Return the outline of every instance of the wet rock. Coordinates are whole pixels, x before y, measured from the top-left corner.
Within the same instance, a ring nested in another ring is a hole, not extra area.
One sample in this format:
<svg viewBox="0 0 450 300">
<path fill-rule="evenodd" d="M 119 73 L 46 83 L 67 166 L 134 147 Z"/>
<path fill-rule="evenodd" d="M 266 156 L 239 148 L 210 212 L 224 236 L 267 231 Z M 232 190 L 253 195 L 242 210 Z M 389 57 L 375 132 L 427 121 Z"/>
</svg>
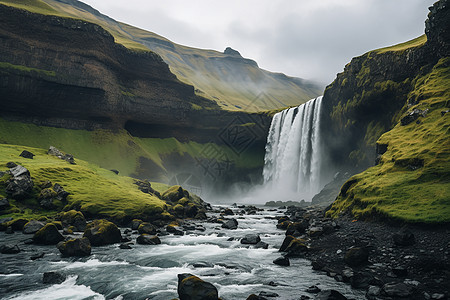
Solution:
<svg viewBox="0 0 450 300">
<path fill-rule="evenodd" d="M 233 219 L 230 219 L 226 221 L 222 224 L 222 228 L 228 229 L 232 230 L 237 229 L 238 225 L 238 221 L 236 219 L 232 218 Z"/>
<path fill-rule="evenodd" d="M 273 262 L 274 264 L 282 266 L 290 266 L 290 263 L 289 258 L 285 257 L 280 257 L 276 259 Z"/>
<path fill-rule="evenodd" d="M 21 251 L 19 247 L 16 245 L 5 244 L 0 246 L 0 253 L 3 254 L 16 254 L 20 252 Z"/>
<path fill-rule="evenodd" d="M 369 252 L 366 248 L 360 247 L 354 247 L 356 248 L 352 248 L 347 251 L 344 257 L 344 260 L 346 264 L 353 267 L 360 266 L 367 263 L 368 262 Z"/>
<path fill-rule="evenodd" d="M 308 235 L 311 237 L 317 237 L 323 234 L 324 232 L 324 231 L 323 227 L 319 226 L 315 226 L 317 227 L 312 227 L 308 229 Z"/>
<path fill-rule="evenodd" d="M 184 233 L 179 226 L 169 225 L 166 226 L 166 231 L 175 235 L 178 235 L 183 236 L 184 234 Z"/>
<path fill-rule="evenodd" d="M 59 232 L 56 226 L 52 223 L 48 223 L 42 228 L 34 234 L 33 239 L 34 243 L 38 244 L 49 245 L 55 245 L 64 239 L 63 235 Z"/>
<path fill-rule="evenodd" d="M 410 230 L 406 229 L 407 230 L 403 230 L 393 235 L 393 238 L 392 236 L 395 245 L 400 246 L 410 246 L 415 244 L 415 237 L 413 233 Z"/>
<path fill-rule="evenodd" d="M 23 150 L 21 154 L 18 156 L 24 157 L 22 158 L 33 159 L 34 156 L 36 156 L 32 153 L 26 150 Z"/>
<path fill-rule="evenodd" d="M 43 283 L 46 284 L 60 284 L 66 280 L 66 276 L 64 274 L 57 272 L 45 272 L 43 275 Z"/>
<path fill-rule="evenodd" d="M 167 190 L 161 195 L 162 199 L 163 199 L 170 202 L 176 202 L 184 197 L 189 198 L 189 193 L 188 191 L 183 189 L 180 185 L 174 185 Z"/>
<path fill-rule="evenodd" d="M 315 260 L 311 262 L 311 265 L 313 270 L 317 270 L 319 271 L 324 269 L 325 267 L 325 263 L 321 261 L 317 260 Z"/>
<path fill-rule="evenodd" d="M 42 222 L 36 220 L 32 220 L 30 221 L 24 225 L 23 229 L 23 233 L 26 234 L 33 234 L 35 233 L 45 226 L 46 225 Z"/>
<path fill-rule="evenodd" d="M 267 298 L 257 295 L 253 294 L 252 294 L 245 299 L 247 300 L 267 300 Z"/>
<path fill-rule="evenodd" d="M 408 270 L 404 267 L 396 267 L 392 268 L 393 275 L 394 274 L 399 277 L 406 277 L 408 273 Z"/>
<path fill-rule="evenodd" d="M 89 256 L 91 253 L 91 245 L 89 239 L 85 237 L 80 238 L 72 239 L 71 239 L 65 242 L 62 242 L 58 243 L 57 247 L 63 256 L 67 257 L 78 256 L 76 257 Z"/>
<path fill-rule="evenodd" d="M 143 221 L 139 219 L 133 219 L 131 223 L 131 229 L 134 230 L 138 230 L 139 226 L 143 223 Z"/>
<path fill-rule="evenodd" d="M 246 234 L 245 237 L 241 239 L 240 243 L 243 244 L 250 244 L 254 245 L 261 241 L 260 236 L 257 234 Z"/>
<path fill-rule="evenodd" d="M 132 249 L 131 245 L 128 243 L 122 243 L 124 244 L 120 244 L 119 247 L 121 249 L 126 249 L 124 250 Z"/>
<path fill-rule="evenodd" d="M 286 235 L 299 236 L 304 233 L 309 226 L 309 222 L 306 220 L 305 220 L 301 222 L 295 222 L 291 223 L 287 226 Z"/>
<path fill-rule="evenodd" d="M 67 197 L 71 194 L 69 192 L 65 191 L 63 187 L 60 184 L 56 183 L 55 183 L 53 187 L 53 189 L 57 194 L 57 199 L 61 201 L 66 201 Z"/>
<path fill-rule="evenodd" d="M 218 300 L 218 292 L 216 287 L 210 283 L 204 281 L 196 276 L 186 273 L 178 274 L 178 293 L 180 300 Z"/>
<path fill-rule="evenodd" d="M 227 208 L 223 211 L 224 216 L 225 215 L 234 215 L 233 211 L 231 209 Z"/>
<path fill-rule="evenodd" d="M 88 224 L 87 223 L 86 229 L 83 236 L 88 238 L 92 246 L 99 246 L 117 243 L 121 242 L 122 236 L 121 238 L 121 233 L 118 227 L 113 223 L 103 219 L 99 220 L 95 220 Z"/>
<path fill-rule="evenodd" d="M 386 295 L 392 297 L 408 298 L 409 297 L 413 294 L 414 290 L 414 288 L 410 285 L 408 285 L 404 283 L 386 283 L 382 288 L 382 293 Z"/>
<path fill-rule="evenodd" d="M 2 198 L 0 201 L 0 211 L 8 209 L 10 206 L 9 200 L 6 198 Z"/>
<path fill-rule="evenodd" d="M 119 171 L 115 169 L 113 169 L 109 170 L 117 175 L 119 174 Z"/>
<path fill-rule="evenodd" d="M 252 247 L 255 249 L 268 249 L 269 245 L 266 243 L 262 241 L 260 241 Z"/>
<path fill-rule="evenodd" d="M 320 293 L 319 292 L 322 290 L 315 285 L 312 285 L 314 286 L 310 286 L 307 290 L 306 288 L 306 292 L 314 294 Z"/>
<path fill-rule="evenodd" d="M 5 231 L 6 234 L 13 234 L 14 232 L 13 228 L 10 226 L 8 226 Z"/>
<path fill-rule="evenodd" d="M 145 223 L 140 224 L 138 228 L 138 232 L 141 234 L 148 234 L 153 235 L 157 233 L 157 227 L 152 224 L 148 222 L 143 222 Z"/>
<path fill-rule="evenodd" d="M 41 253 L 37 253 L 31 256 L 30 259 L 30 260 L 34 260 L 33 261 L 44 257 L 45 255 L 45 253 L 43 252 L 39 252 Z"/>
<path fill-rule="evenodd" d="M 381 293 L 381 288 L 377 286 L 369 286 L 368 290 L 367 288 L 366 297 L 366 298 L 370 300 L 374 299 L 373 300 L 377 299 L 377 298 Z"/>
<path fill-rule="evenodd" d="M 146 234 L 141 234 L 141 235 L 137 237 L 136 241 L 138 244 L 149 245 L 154 245 L 161 244 L 161 242 L 158 236 Z"/>
<path fill-rule="evenodd" d="M 287 229 L 292 222 L 290 221 L 283 221 L 281 222 L 276 225 L 277 229 L 287 230 Z"/>
<path fill-rule="evenodd" d="M 74 231 L 84 232 L 86 228 L 87 223 L 85 218 L 83 214 L 80 212 L 75 210 L 71 210 L 64 213 L 61 213 L 60 217 L 61 221 L 63 227 L 73 226 L 75 230 Z"/>
<path fill-rule="evenodd" d="M 294 238 L 293 236 L 286 236 L 279 251 L 282 252 L 287 252 L 286 256 L 291 257 L 298 257 L 303 256 L 305 252 L 307 252 L 308 249 L 303 240 Z"/>
<path fill-rule="evenodd" d="M 347 300 L 347 298 L 339 292 L 335 290 L 325 290 L 320 292 L 319 292 L 315 298 L 313 299 L 318 300 Z"/>
<path fill-rule="evenodd" d="M 360 289 L 365 289 L 369 287 L 370 285 L 374 285 L 375 281 L 374 277 L 371 273 L 367 272 L 355 272 L 353 276 L 350 279 L 350 284 L 353 288 Z"/>
<path fill-rule="evenodd" d="M 10 226 L 13 230 L 22 231 L 25 225 L 26 224 L 30 221 L 28 220 L 23 218 L 19 218 L 12 221 L 8 222 L 8 226 Z"/>
</svg>

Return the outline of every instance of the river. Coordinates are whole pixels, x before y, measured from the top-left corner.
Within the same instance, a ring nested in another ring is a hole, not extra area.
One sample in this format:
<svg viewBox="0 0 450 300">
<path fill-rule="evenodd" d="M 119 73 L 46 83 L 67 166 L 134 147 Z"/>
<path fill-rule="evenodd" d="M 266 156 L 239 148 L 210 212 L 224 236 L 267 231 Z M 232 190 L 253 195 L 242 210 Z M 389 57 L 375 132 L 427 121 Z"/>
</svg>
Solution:
<svg viewBox="0 0 450 300">
<path fill-rule="evenodd" d="M 120 249 L 117 244 L 100 247 L 93 247 L 91 256 L 84 258 L 62 258 L 55 246 L 26 245 L 22 242 L 31 237 L 22 233 L 8 234 L 0 232 L 0 244 L 18 244 L 22 251 L 18 254 L 12 255 L 0 254 L 0 294 L 3 299 L 118 299 L 153 299 L 164 300 L 177 298 L 177 273 L 191 273 L 215 285 L 219 292 L 219 296 L 224 300 L 246 299 L 252 293 L 258 294 L 262 291 L 276 293 L 280 296 L 274 299 L 299 299 L 301 295 L 315 296 L 304 291 L 311 285 L 316 285 L 322 289 L 336 289 L 351 299 L 364 299 L 363 294 L 353 290 L 347 285 L 340 283 L 320 272 L 313 271 L 309 261 L 300 258 L 292 259 L 290 267 L 281 267 L 271 262 L 280 256 L 278 249 L 285 236 L 283 230 L 276 229 L 277 220 L 273 217 L 283 215 L 283 210 L 271 210 L 266 209 L 254 215 L 235 216 L 239 223 L 238 229 L 234 230 L 223 229 L 218 223 L 201 223 L 207 230 L 187 232 L 184 236 L 161 236 L 162 245 L 133 245 L 131 250 Z M 263 241 L 269 244 L 269 249 L 255 249 L 246 247 L 239 242 L 240 238 L 251 233 L 258 233 Z M 62 284 L 46 285 L 42 283 L 43 273 L 51 271 L 61 272 L 68 276 Z M 29 257 L 40 252 L 46 253 L 43 258 L 33 261 Z M 138 234 L 132 234 L 133 241 Z M 215 216 L 219 213 L 208 213 Z M 231 236 L 234 240 L 228 241 Z"/>
</svg>

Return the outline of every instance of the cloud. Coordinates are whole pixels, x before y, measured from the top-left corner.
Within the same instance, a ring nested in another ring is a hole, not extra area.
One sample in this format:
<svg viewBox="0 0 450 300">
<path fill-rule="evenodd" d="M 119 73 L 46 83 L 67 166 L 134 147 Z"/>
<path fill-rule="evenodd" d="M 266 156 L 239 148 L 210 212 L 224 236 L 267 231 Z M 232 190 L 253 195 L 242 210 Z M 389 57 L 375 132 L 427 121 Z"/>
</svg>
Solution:
<svg viewBox="0 0 450 300">
<path fill-rule="evenodd" d="M 244 1 L 234 0 L 223 1 L 195 0 L 188 1 L 182 0 L 151 1 L 141 0 L 125 1 L 115 0 L 86 0 L 86 2 L 113 18 L 157 33 L 177 43 L 195 47 L 211 49 L 222 51 L 229 45 L 246 57 L 256 60 L 262 68 L 304 78 L 318 80 L 324 83 L 329 83 L 351 58 L 370 50 L 406 41 L 423 34 L 427 8 L 436 0 L 301 0 L 248 0 Z"/>
</svg>

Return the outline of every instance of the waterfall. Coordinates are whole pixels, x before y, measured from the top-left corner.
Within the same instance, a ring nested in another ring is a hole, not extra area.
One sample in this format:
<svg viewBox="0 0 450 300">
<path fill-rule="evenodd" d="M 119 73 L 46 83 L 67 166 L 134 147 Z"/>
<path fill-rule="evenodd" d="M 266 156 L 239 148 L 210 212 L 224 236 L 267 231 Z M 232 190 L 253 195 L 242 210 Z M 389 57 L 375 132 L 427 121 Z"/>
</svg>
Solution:
<svg viewBox="0 0 450 300">
<path fill-rule="evenodd" d="M 322 97 L 318 97 L 307 102 L 297 107 L 284 110 L 274 115 L 270 128 L 266 145 L 265 163 L 263 173 L 265 185 L 273 191 L 277 191 L 280 195 L 297 196 L 309 202 L 313 196 L 320 191 L 321 185 L 320 181 L 321 159 L 321 144 L 319 131 L 320 127 L 320 114 Z"/>
</svg>

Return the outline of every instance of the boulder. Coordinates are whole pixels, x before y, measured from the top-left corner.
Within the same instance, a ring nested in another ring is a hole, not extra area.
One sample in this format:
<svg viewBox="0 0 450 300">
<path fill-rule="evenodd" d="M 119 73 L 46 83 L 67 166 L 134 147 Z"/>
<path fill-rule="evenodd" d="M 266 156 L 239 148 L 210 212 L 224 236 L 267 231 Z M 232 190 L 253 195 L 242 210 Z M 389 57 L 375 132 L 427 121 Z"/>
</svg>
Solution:
<svg viewBox="0 0 450 300">
<path fill-rule="evenodd" d="M 210 283 L 206 282 L 202 280 L 196 276 L 186 273 L 178 274 L 178 294 L 180 300 L 218 300 L 218 292 L 216 287 Z"/>
<path fill-rule="evenodd" d="M 234 215 L 233 211 L 229 208 L 226 208 L 223 212 L 224 215 Z"/>
<path fill-rule="evenodd" d="M 306 245 L 304 240 L 294 238 L 293 236 L 286 236 L 279 251 L 282 252 L 287 252 L 286 256 L 291 257 L 300 257 L 304 255 L 304 253 L 308 251 L 308 249 Z"/>
<path fill-rule="evenodd" d="M 45 272 L 43 275 L 43 283 L 46 284 L 60 284 L 66 280 L 66 276 L 65 275 L 58 272 Z"/>
<path fill-rule="evenodd" d="M 262 241 L 260 241 L 252 247 L 255 249 L 268 249 L 269 245 L 266 243 Z"/>
<path fill-rule="evenodd" d="M 16 245 L 4 244 L 6 245 L 0 245 L 0 253 L 3 254 L 16 254 L 20 252 L 21 251 L 19 247 Z"/>
<path fill-rule="evenodd" d="M 254 294 L 252 294 L 245 299 L 247 300 L 267 300 L 267 298 Z"/>
<path fill-rule="evenodd" d="M 118 227 L 113 223 L 103 219 L 95 220 L 88 224 L 87 223 L 86 229 L 82 237 L 88 238 L 92 246 L 99 246 L 117 243 L 121 242 L 122 236 L 121 238 L 121 233 Z"/>
<path fill-rule="evenodd" d="M 37 253 L 31 256 L 30 259 L 31 260 L 36 260 L 44 257 L 45 255 L 45 253 L 44 252 L 41 252 Z"/>
<path fill-rule="evenodd" d="M 305 290 L 306 292 L 316 294 L 320 292 L 321 290 L 320 288 L 315 285 L 309 287 L 307 287 L 309 288 Z"/>
<path fill-rule="evenodd" d="M 144 233 L 137 237 L 136 241 L 138 244 L 147 245 L 154 245 L 161 244 L 161 242 L 158 236 L 146 234 Z"/>
<path fill-rule="evenodd" d="M 420 117 L 420 116 L 425 117 L 428 111 L 428 109 L 423 111 L 417 108 L 407 113 L 407 115 L 402 118 L 401 119 L 400 121 L 402 126 L 408 125 L 409 124 L 413 122 Z"/>
<path fill-rule="evenodd" d="M 117 175 L 119 174 L 119 171 L 115 169 L 113 169 L 109 170 Z"/>
<path fill-rule="evenodd" d="M 18 156 L 24 157 L 22 158 L 33 159 L 34 156 L 36 156 L 32 153 L 26 150 L 23 150 L 21 154 Z"/>
<path fill-rule="evenodd" d="M 169 233 L 173 233 L 175 235 L 180 235 L 180 236 L 184 235 L 184 233 L 179 226 L 169 225 L 166 226 L 166 231 Z"/>
<path fill-rule="evenodd" d="M 315 226 L 317 227 L 312 227 L 308 229 L 308 235 L 311 237 L 317 237 L 323 234 L 324 230 L 323 227 L 319 226 Z"/>
<path fill-rule="evenodd" d="M 123 243 L 119 245 L 119 248 L 122 249 L 127 250 L 132 249 L 131 245 L 128 243 Z"/>
<path fill-rule="evenodd" d="M 67 257 L 78 256 L 76 257 L 89 256 L 91 253 L 91 245 L 89 239 L 85 237 L 80 238 L 72 239 L 71 239 L 67 241 L 58 243 L 57 247 L 63 256 Z"/>
<path fill-rule="evenodd" d="M 306 219 L 305 221 L 299 222 L 292 222 L 294 223 L 287 222 L 289 223 L 285 234 L 287 235 L 298 236 L 304 233 L 306 233 L 305 232 L 309 225 L 309 223 Z"/>
<path fill-rule="evenodd" d="M 246 234 L 245 237 L 241 239 L 240 243 L 243 244 L 250 244 L 254 245 L 261 241 L 260 236 L 257 234 Z"/>
<path fill-rule="evenodd" d="M 222 228 L 228 229 L 232 230 L 237 229 L 238 225 L 238 221 L 236 219 L 232 218 L 233 219 L 230 219 L 226 221 L 222 224 Z"/>
<path fill-rule="evenodd" d="M 63 227 L 73 226 L 76 232 L 77 231 L 83 232 L 86 228 L 86 224 L 87 224 L 86 220 L 84 216 L 81 212 L 75 210 L 71 210 L 60 214 L 60 217 L 62 224 Z"/>
<path fill-rule="evenodd" d="M 48 223 L 38 231 L 34 234 L 33 239 L 34 243 L 38 244 L 49 245 L 55 245 L 64 240 L 64 239 L 63 235 L 59 232 L 56 226 L 52 223 Z"/>
<path fill-rule="evenodd" d="M 145 223 L 140 224 L 138 228 L 138 232 L 141 234 L 146 234 L 155 235 L 157 232 L 157 227 L 152 224 L 147 222 L 143 222 Z"/>
<path fill-rule="evenodd" d="M 17 164 L 13 162 L 7 162 L 6 165 L 7 168 L 13 168 L 17 166 Z"/>
<path fill-rule="evenodd" d="M 369 252 L 366 248 L 362 247 L 357 247 L 349 249 L 345 254 L 344 259 L 344 260 L 346 264 L 352 267 L 354 267 L 362 265 L 367 263 L 368 262 Z"/>
<path fill-rule="evenodd" d="M 57 198 L 62 201 L 65 201 L 70 194 L 69 192 L 65 191 L 63 187 L 60 185 L 61 184 L 55 183 L 53 187 L 53 189 L 57 194 Z"/>
<path fill-rule="evenodd" d="M 413 233 L 410 230 L 406 229 L 407 230 L 403 230 L 393 235 L 393 240 L 395 245 L 400 246 L 410 246 L 414 244 L 415 244 L 415 237 Z"/>
<path fill-rule="evenodd" d="M 6 198 L 2 198 L 0 201 L 0 211 L 8 209 L 10 206 L 9 200 Z"/>
<path fill-rule="evenodd" d="M 18 218 L 20 219 L 15 219 L 7 223 L 8 227 L 11 227 L 12 229 L 13 230 L 22 231 L 25 225 L 26 224 L 30 221 L 29 220 L 22 218 Z"/>
<path fill-rule="evenodd" d="M 45 226 L 46 225 L 42 222 L 36 220 L 32 220 L 30 221 L 24 225 L 23 229 L 23 233 L 26 234 L 33 234 L 35 233 Z"/>
<path fill-rule="evenodd" d="M 139 226 L 143 223 L 143 221 L 138 219 L 133 219 L 131 223 L 131 229 L 134 230 L 138 230 Z"/>
<path fill-rule="evenodd" d="M 326 290 L 319 292 L 314 299 L 317 300 L 347 300 L 347 298 L 339 292 L 335 290 Z"/>
<path fill-rule="evenodd" d="M 290 263 L 289 258 L 285 257 L 281 256 L 283 257 L 280 257 L 274 260 L 273 263 L 277 265 L 284 266 L 290 266 Z"/>
<path fill-rule="evenodd" d="M 382 293 L 386 295 L 391 297 L 408 298 L 414 293 L 414 289 L 413 286 L 405 284 L 406 283 L 386 283 L 382 288 Z"/>
<path fill-rule="evenodd" d="M 11 198 L 19 200 L 27 198 L 31 195 L 34 184 L 31 178 L 28 170 L 22 166 L 18 165 L 15 167 L 10 169 L 11 174 L 13 178 L 9 180 L 5 190 L 7 194 L 9 194 Z"/>
<path fill-rule="evenodd" d="M 176 185 L 172 186 L 161 195 L 162 199 L 163 199 L 170 202 L 176 202 L 184 197 L 189 198 L 189 192 L 185 190 L 179 185 Z"/>
<path fill-rule="evenodd" d="M 266 298 L 264 297 L 274 298 L 279 297 L 279 294 L 272 292 L 261 291 L 258 296 L 259 296 L 261 300 L 261 296 L 264 300 Z"/>
<path fill-rule="evenodd" d="M 58 149 L 53 146 L 50 146 L 48 151 L 46 152 L 50 155 L 53 155 L 63 160 L 65 160 L 71 164 L 75 164 L 74 158 L 73 155 L 69 154 L 65 154 Z"/>
</svg>

